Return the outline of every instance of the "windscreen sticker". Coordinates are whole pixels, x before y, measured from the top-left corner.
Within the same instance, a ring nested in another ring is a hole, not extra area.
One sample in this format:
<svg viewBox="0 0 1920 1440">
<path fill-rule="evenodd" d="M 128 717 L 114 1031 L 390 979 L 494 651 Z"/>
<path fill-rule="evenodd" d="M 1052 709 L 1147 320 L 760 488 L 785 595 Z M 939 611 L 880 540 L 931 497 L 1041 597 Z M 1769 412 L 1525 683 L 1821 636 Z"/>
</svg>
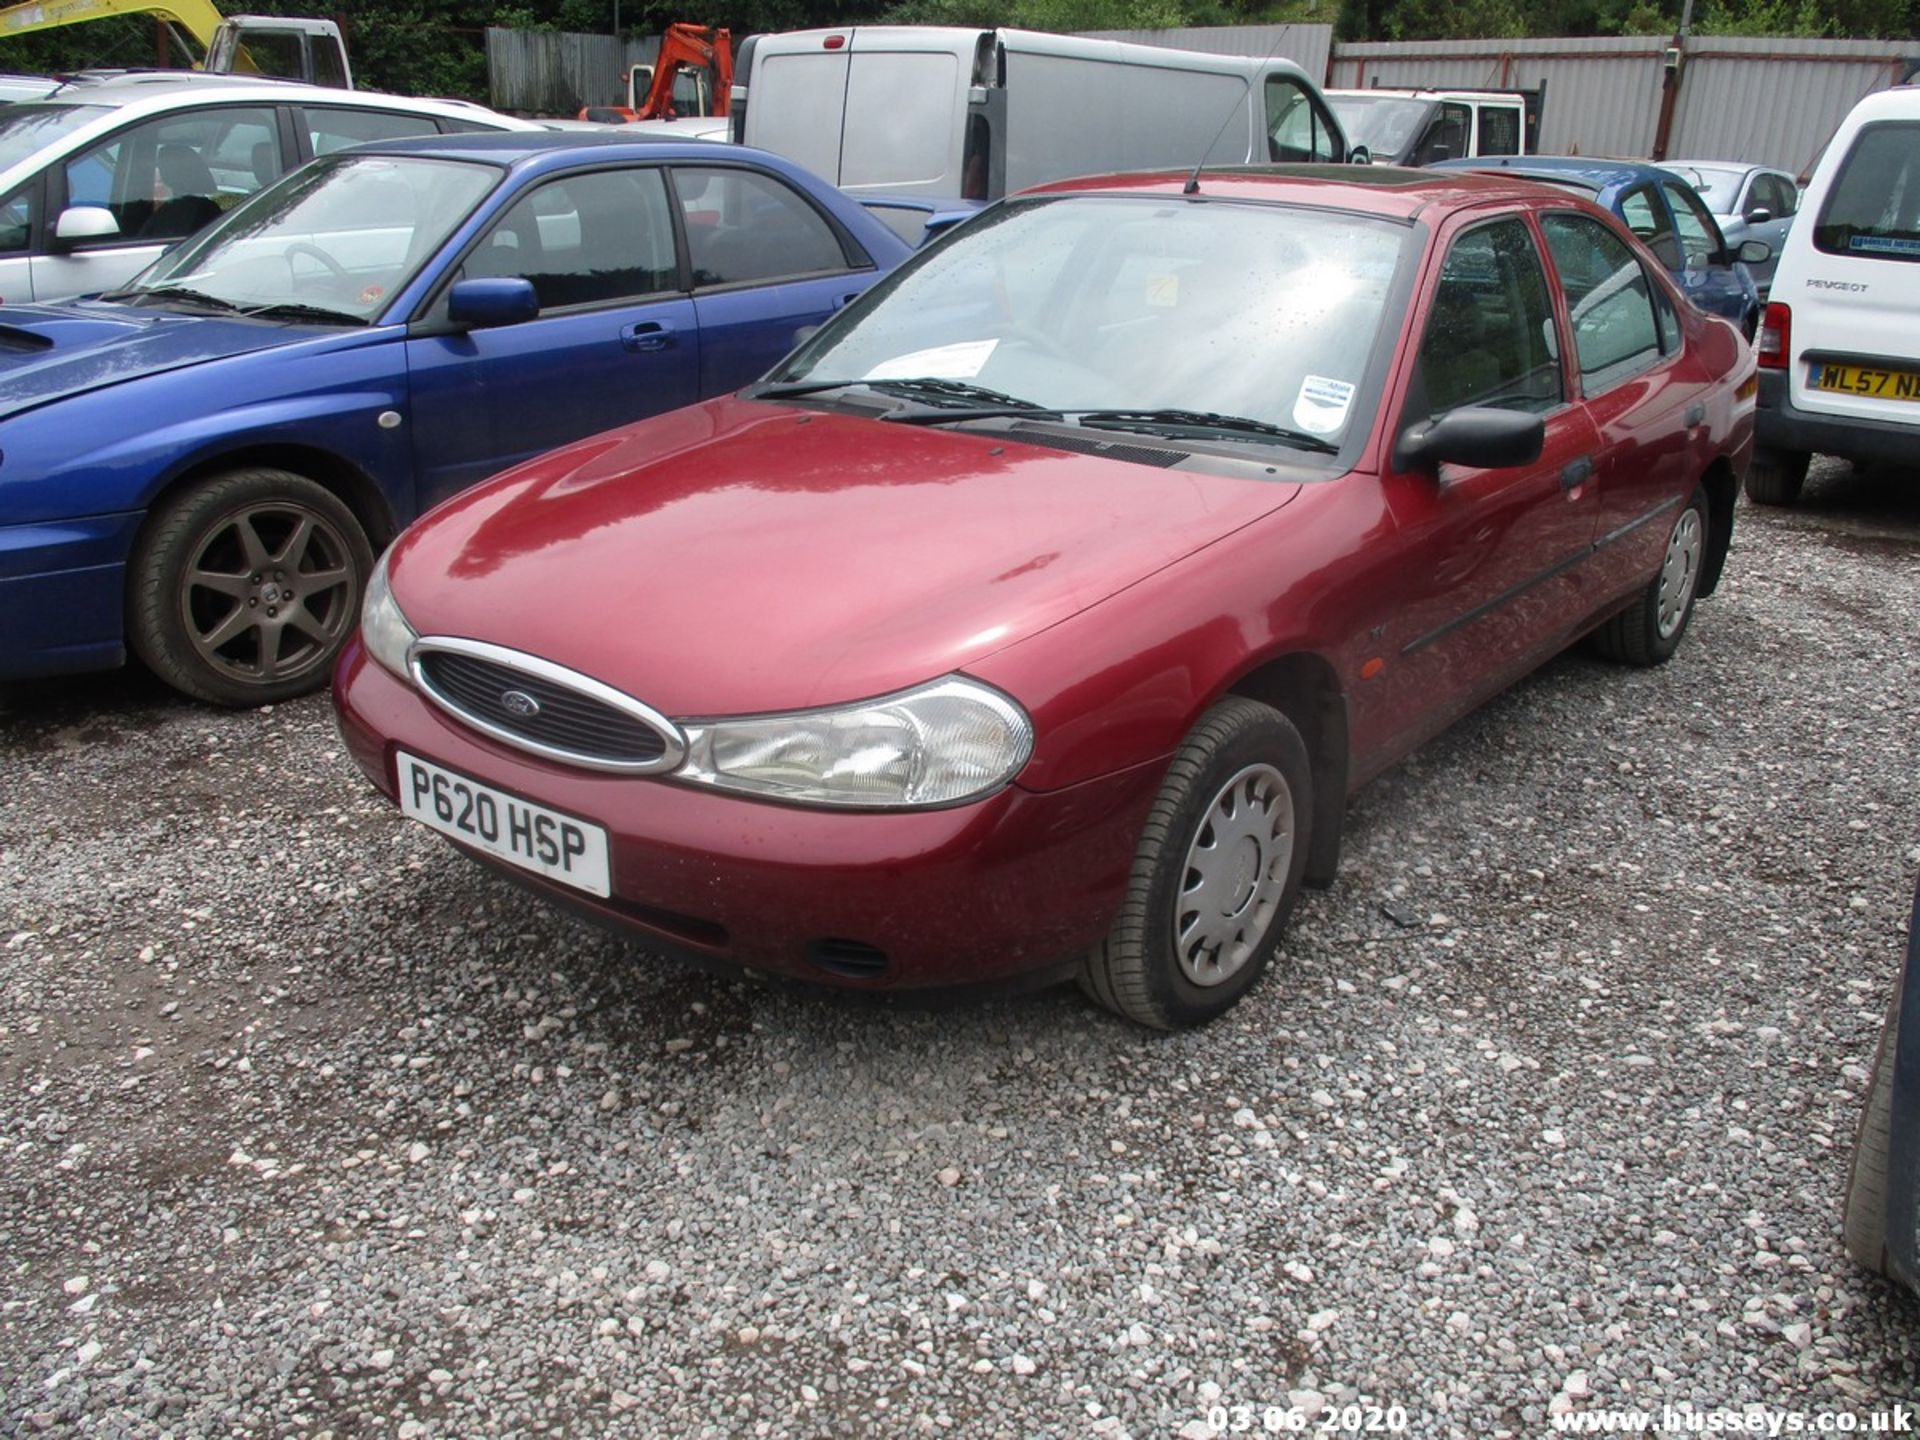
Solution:
<svg viewBox="0 0 1920 1440">
<path fill-rule="evenodd" d="M 1303 430 L 1311 434 L 1322 435 L 1336 432 L 1344 425 L 1356 387 L 1353 383 L 1309 374 L 1303 381 L 1293 411 L 1294 422 Z"/>
<path fill-rule="evenodd" d="M 968 380 L 977 377 L 998 345 L 997 338 L 977 341 L 961 342 L 917 351 L 884 361 L 870 369 L 863 378 L 870 380 L 925 378 Z"/>
<path fill-rule="evenodd" d="M 1176 308 L 1179 301 L 1179 275 L 1172 273 L 1160 273 L 1147 276 L 1145 283 L 1145 304 L 1155 308 Z"/>
</svg>

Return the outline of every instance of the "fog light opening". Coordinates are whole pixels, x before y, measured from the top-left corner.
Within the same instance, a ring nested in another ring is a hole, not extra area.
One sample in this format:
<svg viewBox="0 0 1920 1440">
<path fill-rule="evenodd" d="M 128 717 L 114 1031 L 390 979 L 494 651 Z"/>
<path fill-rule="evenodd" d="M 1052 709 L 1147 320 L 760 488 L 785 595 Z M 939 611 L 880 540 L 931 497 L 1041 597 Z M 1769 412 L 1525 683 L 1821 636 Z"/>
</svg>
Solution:
<svg viewBox="0 0 1920 1440">
<path fill-rule="evenodd" d="M 855 940 L 836 938 L 809 941 L 805 951 L 807 960 L 816 967 L 843 978 L 858 979 L 874 979 L 886 974 L 890 961 L 884 951 L 873 945 Z"/>
</svg>

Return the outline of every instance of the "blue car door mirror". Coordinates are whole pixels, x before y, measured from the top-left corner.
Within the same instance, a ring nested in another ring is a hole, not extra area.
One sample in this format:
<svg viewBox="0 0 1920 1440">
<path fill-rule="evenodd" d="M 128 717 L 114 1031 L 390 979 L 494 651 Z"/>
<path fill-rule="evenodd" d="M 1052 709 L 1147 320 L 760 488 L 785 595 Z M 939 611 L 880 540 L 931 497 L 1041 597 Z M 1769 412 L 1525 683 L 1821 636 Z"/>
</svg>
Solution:
<svg viewBox="0 0 1920 1440">
<path fill-rule="evenodd" d="M 541 306 L 533 283 L 522 277 L 490 277 L 460 280 L 453 285 L 448 296 L 448 318 L 453 324 L 469 328 L 488 328 L 520 323 L 537 317 Z"/>
</svg>

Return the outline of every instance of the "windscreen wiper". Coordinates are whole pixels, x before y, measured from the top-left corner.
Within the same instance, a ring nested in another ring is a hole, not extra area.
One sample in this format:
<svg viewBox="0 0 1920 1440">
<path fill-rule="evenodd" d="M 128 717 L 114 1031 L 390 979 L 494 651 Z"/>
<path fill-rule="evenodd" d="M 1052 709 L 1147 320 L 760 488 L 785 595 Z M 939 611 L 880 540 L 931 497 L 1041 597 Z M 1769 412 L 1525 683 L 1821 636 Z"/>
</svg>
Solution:
<svg viewBox="0 0 1920 1440">
<path fill-rule="evenodd" d="M 1255 419 L 1212 412 L 1169 408 L 1129 410 L 1099 410 L 1078 412 L 1073 416 L 1081 425 L 1091 428 L 1129 430 L 1168 435 L 1190 435 L 1209 432 L 1233 436 L 1248 436 L 1279 441 L 1293 447 L 1328 454 L 1338 453 L 1338 445 L 1320 436 Z"/>
<path fill-rule="evenodd" d="M 180 300 L 202 305 L 223 313 L 232 313 L 240 311 L 241 307 L 233 302 L 190 287 L 178 285 L 170 285 L 115 293 L 101 298 L 116 298 L 121 295 L 127 295 L 136 301 L 149 298 Z"/>
<path fill-rule="evenodd" d="M 363 317 L 340 310 L 298 302 L 284 302 L 249 308 L 241 312 L 245 317 L 296 320 L 314 320 L 327 323 L 363 326 L 369 322 Z"/>
<path fill-rule="evenodd" d="M 1061 418 L 1063 412 L 990 388 L 938 377 L 906 377 L 897 379 L 849 379 L 766 383 L 743 392 L 751 399 L 782 399 L 859 386 L 892 396 L 918 401 L 927 408 L 892 411 L 878 418 L 897 423 L 931 425 L 1009 416 Z"/>
</svg>

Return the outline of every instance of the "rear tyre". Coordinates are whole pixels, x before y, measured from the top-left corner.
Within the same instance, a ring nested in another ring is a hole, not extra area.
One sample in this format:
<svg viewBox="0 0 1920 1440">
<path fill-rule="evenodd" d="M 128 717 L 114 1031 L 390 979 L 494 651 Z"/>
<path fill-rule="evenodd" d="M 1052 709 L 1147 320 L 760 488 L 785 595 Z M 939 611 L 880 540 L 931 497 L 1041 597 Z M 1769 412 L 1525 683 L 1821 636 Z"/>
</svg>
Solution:
<svg viewBox="0 0 1920 1440">
<path fill-rule="evenodd" d="M 1111 934 L 1084 959 L 1080 986 L 1102 1005 L 1141 1025 L 1170 1030 L 1203 1024 L 1227 1011 L 1254 986 L 1274 951 L 1299 892 L 1311 842 L 1312 780 L 1307 749 L 1295 726 L 1275 708 L 1235 696 L 1210 708 L 1176 753 L 1139 843 L 1125 901 Z"/>
<path fill-rule="evenodd" d="M 1898 1041 L 1898 1025 L 1905 977 L 1897 986 L 1882 1030 L 1852 1157 L 1845 1199 L 1844 1235 L 1848 1254 L 1856 1263 L 1879 1274 L 1887 1274 L 1887 1178 L 1891 1129 L 1892 1078 Z"/>
<path fill-rule="evenodd" d="M 1799 499 L 1812 456 L 1803 452 L 1789 452 L 1756 446 L 1745 480 L 1745 491 L 1749 499 L 1757 504 L 1772 506 L 1791 506 Z"/>
<path fill-rule="evenodd" d="M 1708 504 L 1705 492 L 1697 487 L 1671 528 L 1660 570 L 1631 605 L 1599 628 L 1593 638 L 1596 648 L 1606 657 L 1632 665 L 1649 666 L 1665 662 L 1676 651 L 1691 618 L 1708 539 Z"/>
<path fill-rule="evenodd" d="M 241 708 L 284 700 L 322 687 L 356 622 L 360 600 L 373 563 L 369 542 L 357 520 L 336 496 L 307 478 L 274 468 L 246 468 L 211 477 L 172 497 L 150 517 L 129 567 L 127 630 L 133 650 L 162 680 L 190 697 Z"/>
</svg>

